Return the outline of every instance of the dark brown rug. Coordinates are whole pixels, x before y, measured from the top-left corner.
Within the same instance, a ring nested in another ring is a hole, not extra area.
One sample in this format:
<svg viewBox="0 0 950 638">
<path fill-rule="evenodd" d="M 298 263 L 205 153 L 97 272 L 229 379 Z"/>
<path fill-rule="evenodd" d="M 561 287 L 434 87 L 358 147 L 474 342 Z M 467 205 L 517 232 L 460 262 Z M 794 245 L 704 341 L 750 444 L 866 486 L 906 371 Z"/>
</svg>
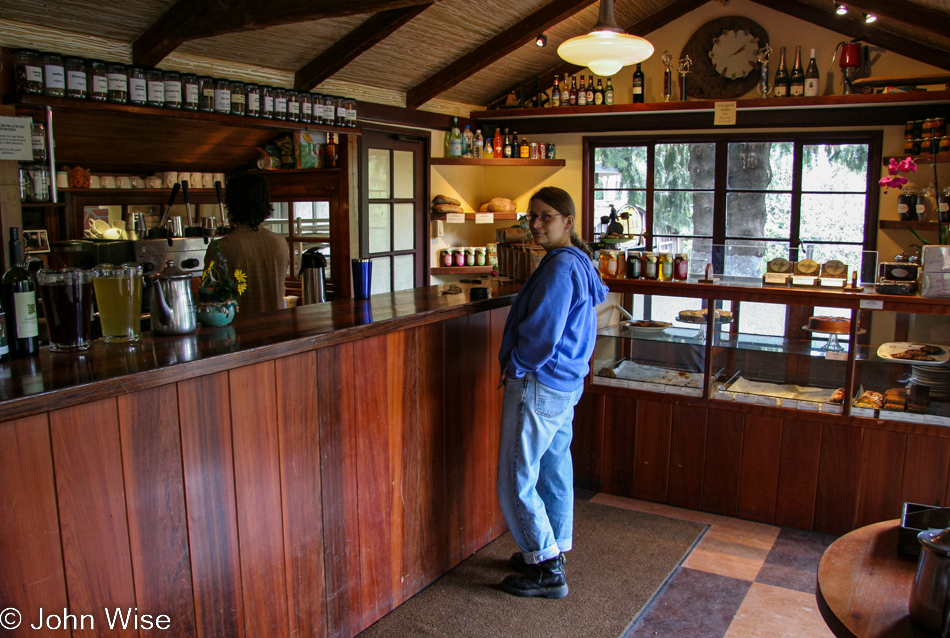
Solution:
<svg viewBox="0 0 950 638">
<path fill-rule="evenodd" d="M 509 532 L 491 543 L 362 633 L 359 638 L 617 638 L 622 636 L 705 531 L 706 525 L 577 500 L 575 507 L 574 549 L 568 554 L 567 575 L 570 592 L 567 598 L 557 600 L 517 598 L 504 592 L 497 586 L 508 573 L 507 559 L 517 548 Z"/>
</svg>

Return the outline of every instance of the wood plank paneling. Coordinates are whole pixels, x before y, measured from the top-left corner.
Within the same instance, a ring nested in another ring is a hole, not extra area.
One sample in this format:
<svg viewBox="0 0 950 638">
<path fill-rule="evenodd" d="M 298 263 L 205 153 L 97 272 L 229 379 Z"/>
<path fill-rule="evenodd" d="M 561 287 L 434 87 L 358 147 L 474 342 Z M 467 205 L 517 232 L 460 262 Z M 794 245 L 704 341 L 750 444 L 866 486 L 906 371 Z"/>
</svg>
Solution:
<svg viewBox="0 0 950 638">
<path fill-rule="evenodd" d="M 861 527 L 869 524 L 901 517 L 901 488 L 907 436 L 903 433 L 872 429 L 867 429 L 864 434 L 862 448 L 861 471 L 855 516 L 854 527 Z"/>
<path fill-rule="evenodd" d="M 781 456 L 783 420 L 777 417 L 758 416 L 745 418 L 740 480 L 738 515 L 742 518 L 771 524 L 775 517 L 779 475 L 779 464 L 775 461 Z"/>
<path fill-rule="evenodd" d="M 635 477 L 636 428 L 638 403 L 636 399 L 612 395 L 606 395 L 605 400 L 604 416 L 603 481 L 603 491 L 610 494 L 632 497 L 634 492 Z"/>
<path fill-rule="evenodd" d="M 737 516 L 738 498 L 743 432 L 743 414 L 724 410 L 710 409 L 707 427 L 705 465 L 703 485 L 703 511 L 729 516 Z"/>
<path fill-rule="evenodd" d="M 320 406 L 319 421 L 321 453 L 321 472 L 323 504 L 327 614 L 327 636 L 349 638 L 361 631 L 360 561 L 359 531 L 357 491 L 356 397 L 356 379 L 352 343 L 317 351 L 317 395 Z"/>
<path fill-rule="evenodd" d="M 491 397 L 491 410 L 489 420 L 489 457 L 490 505 L 491 539 L 497 538 L 507 530 L 507 525 L 498 503 L 497 494 L 497 479 L 498 457 L 502 412 L 504 396 L 504 388 L 497 385 L 500 378 L 500 366 L 498 359 L 509 309 L 505 307 L 490 311 L 490 326 L 491 342 L 488 351 L 489 358 L 488 369 L 489 390 Z"/>
<path fill-rule="evenodd" d="M 635 451 L 634 455 L 636 480 L 634 484 L 634 498 L 663 503 L 667 502 L 668 490 L 669 463 L 671 439 L 672 404 L 654 401 L 640 400 L 637 407 L 635 442 Z"/>
<path fill-rule="evenodd" d="M 283 519 L 284 547 L 290 636 L 324 638 L 327 632 L 326 616 L 322 500 L 318 497 L 322 492 L 318 402 L 312 399 L 317 396 L 316 353 L 307 353 L 275 360 L 275 377 L 277 392 L 277 423 L 280 458 L 281 500 Z"/>
<path fill-rule="evenodd" d="M 0 424 L 0 485 L 4 485 L 0 497 L 0 510 L 6 513 L 0 521 L 0 609 L 12 607 L 23 612 L 23 623 L 18 631 L 8 633 L 15 636 L 48 637 L 63 635 L 61 631 L 29 629 L 28 624 L 35 622 L 33 614 L 41 608 L 48 610 L 60 610 L 67 607 L 66 587 L 50 443 L 48 415 L 37 415 Z"/>
<path fill-rule="evenodd" d="M 275 370 L 273 361 L 231 370 L 229 374 L 235 486 L 238 522 L 240 559 L 243 590 L 246 634 L 250 636 L 276 635 L 280 636 L 288 634 L 287 590 L 284 555 L 281 504 L 280 465 L 278 443 Z"/>
<path fill-rule="evenodd" d="M 574 466 L 575 485 L 580 488 L 598 491 L 602 488 L 602 479 L 604 424 L 604 394 L 585 391 L 575 409 L 574 432 L 571 449 Z"/>
<path fill-rule="evenodd" d="M 417 329 L 419 369 L 419 420 L 416 426 L 419 434 L 420 464 L 414 483 L 407 484 L 407 488 L 415 491 L 420 514 L 421 539 L 420 543 L 421 587 L 425 587 L 446 571 L 450 555 L 446 495 L 445 419 L 446 411 L 445 377 L 443 365 L 445 358 L 445 324 L 441 322 L 428 325 Z"/>
<path fill-rule="evenodd" d="M 778 525 L 810 530 L 813 526 L 820 453 L 822 424 L 816 422 L 794 419 L 784 419 L 782 431 L 782 445 L 780 454 L 776 509 L 774 523 Z"/>
<path fill-rule="evenodd" d="M 860 473 L 863 429 L 825 423 L 822 427 L 821 438 L 821 448 L 815 511 L 814 530 L 825 533 L 839 535 L 853 529 L 858 483 Z"/>
<path fill-rule="evenodd" d="M 390 464 L 401 466 L 402 450 L 391 445 L 389 415 L 389 383 L 391 379 L 400 386 L 405 370 L 401 368 L 389 369 L 387 365 L 387 335 L 353 342 L 354 361 L 359 361 L 359 399 L 356 403 L 357 488 L 359 527 L 359 548 L 362 626 L 367 627 L 392 609 L 393 586 L 391 569 L 393 559 L 392 534 L 392 511 L 393 477 Z"/>
<path fill-rule="evenodd" d="M 197 636 L 182 468 L 181 442 L 179 425 L 177 387 L 170 383 L 157 388 L 119 396 L 117 402 L 120 433 L 136 605 L 144 613 L 161 613 L 169 616 L 176 636 Z"/>
<path fill-rule="evenodd" d="M 695 406 L 674 405 L 672 416 L 669 473 L 670 471 L 668 503 L 675 506 L 698 510 L 702 507 L 703 481 L 705 470 L 705 449 L 708 409 Z"/>
<path fill-rule="evenodd" d="M 902 477 L 900 501 L 944 507 L 947 502 L 948 472 L 950 472 L 950 439 L 908 434 L 907 438 Z"/>
<path fill-rule="evenodd" d="M 178 382 L 179 411 L 192 573 L 194 588 L 196 621 L 199 636 L 244 636 L 244 615 L 238 537 L 231 431 L 231 421 L 227 373 L 220 373 Z"/>
<path fill-rule="evenodd" d="M 89 614 L 96 620 L 95 626 L 85 625 L 85 629 L 73 629 L 72 636 L 131 636 L 138 633 L 133 630 L 110 630 L 101 615 L 103 608 L 135 608 L 135 599 L 123 483 L 121 450 L 115 399 L 107 399 L 80 406 L 50 412 L 50 429 L 68 597 L 69 612 L 78 616 Z"/>
</svg>

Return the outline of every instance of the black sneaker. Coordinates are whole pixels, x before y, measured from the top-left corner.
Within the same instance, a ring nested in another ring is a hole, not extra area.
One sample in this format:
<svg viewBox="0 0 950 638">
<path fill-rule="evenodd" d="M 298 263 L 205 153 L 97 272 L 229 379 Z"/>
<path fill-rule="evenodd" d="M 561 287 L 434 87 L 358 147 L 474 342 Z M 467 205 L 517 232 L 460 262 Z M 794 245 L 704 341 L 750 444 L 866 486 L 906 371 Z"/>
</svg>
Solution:
<svg viewBox="0 0 950 638">
<path fill-rule="evenodd" d="M 524 597 L 537 597 L 541 596 L 551 599 L 558 599 L 568 596 L 568 587 L 561 553 L 561 555 L 537 564 L 526 564 L 524 573 L 509 576 L 504 579 L 501 586 L 504 591 L 513 595 Z"/>
<path fill-rule="evenodd" d="M 525 573 L 528 565 L 525 561 L 522 552 L 518 551 L 513 553 L 509 559 L 508 564 L 511 569 L 519 573 Z M 559 556 L 562 565 L 566 565 L 567 561 L 567 555 L 562 552 Z"/>
</svg>

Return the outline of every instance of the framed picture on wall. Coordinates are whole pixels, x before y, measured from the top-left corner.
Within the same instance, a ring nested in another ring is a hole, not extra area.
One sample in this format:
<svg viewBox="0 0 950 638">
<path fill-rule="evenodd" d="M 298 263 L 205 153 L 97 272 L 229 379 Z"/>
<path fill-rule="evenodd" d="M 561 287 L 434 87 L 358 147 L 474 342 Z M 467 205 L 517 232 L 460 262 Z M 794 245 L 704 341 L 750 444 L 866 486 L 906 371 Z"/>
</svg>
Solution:
<svg viewBox="0 0 950 638">
<path fill-rule="evenodd" d="M 42 253 L 50 253 L 50 248 L 48 238 L 47 230 L 42 229 L 38 230 L 23 230 L 24 247 L 30 254 Z"/>
</svg>

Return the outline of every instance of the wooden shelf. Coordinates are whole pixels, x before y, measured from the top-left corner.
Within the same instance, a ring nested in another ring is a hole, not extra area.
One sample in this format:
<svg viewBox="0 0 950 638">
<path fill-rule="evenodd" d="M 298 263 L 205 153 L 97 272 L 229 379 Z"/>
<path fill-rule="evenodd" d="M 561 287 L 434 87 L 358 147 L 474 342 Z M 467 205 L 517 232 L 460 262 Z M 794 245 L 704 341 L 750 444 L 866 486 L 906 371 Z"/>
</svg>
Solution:
<svg viewBox="0 0 950 638">
<path fill-rule="evenodd" d="M 66 202 L 61 201 L 57 202 L 25 202 L 21 203 L 21 208 L 53 208 L 64 207 L 67 205 Z M 59 189 L 60 193 L 64 189 Z"/>
<path fill-rule="evenodd" d="M 938 222 L 911 221 L 893 220 L 879 220 L 879 228 L 891 230 L 909 230 L 911 229 L 920 230 L 936 231 L 940 228 Z"/>
<path fill-rule="evenodd" d="M 537 166 L 561 167 L 565 166 L 565 160 L 561 159 L 532 159 L 512 158 L 486 159 L 482 158 L 478 159 L 468 158 L 430 158 L 430 165 L 463 166 L 484 166 L 507 167 Z"/>
<path fill-rule="evenodd" d="M 888 155 L 883 157 L 883 165 L 889 165 L 889 161 L 892 157 L 898 160 L 908 156 L 912 158 L 916 164 L 931 165 L 936 158 L 936 163 L 950 163 L 950 152 L 947 153 L 930 154 L 908 155 L 901 153 Z"/>
<path fill-rule="evenodd" d="M 434 267 L 430 268 L 430 275 L 453 275 L 476 274 L 490 274 L 493 270 L 491 266 L 461 266 L 457 267 Z"/>
<path fill-rule="evenodd" d="M 492 213 L 495 221 L 502 220 L 514 220 L 518 219 L 518 216 L 524 213 L 502 213 L 496 212 Z M 430 213 L 430 220 L 444 220 L 448 213 Z M 475 219 L 476 213 L 464 213 L 466 221 L 471 221 Z"/>
</svg>

